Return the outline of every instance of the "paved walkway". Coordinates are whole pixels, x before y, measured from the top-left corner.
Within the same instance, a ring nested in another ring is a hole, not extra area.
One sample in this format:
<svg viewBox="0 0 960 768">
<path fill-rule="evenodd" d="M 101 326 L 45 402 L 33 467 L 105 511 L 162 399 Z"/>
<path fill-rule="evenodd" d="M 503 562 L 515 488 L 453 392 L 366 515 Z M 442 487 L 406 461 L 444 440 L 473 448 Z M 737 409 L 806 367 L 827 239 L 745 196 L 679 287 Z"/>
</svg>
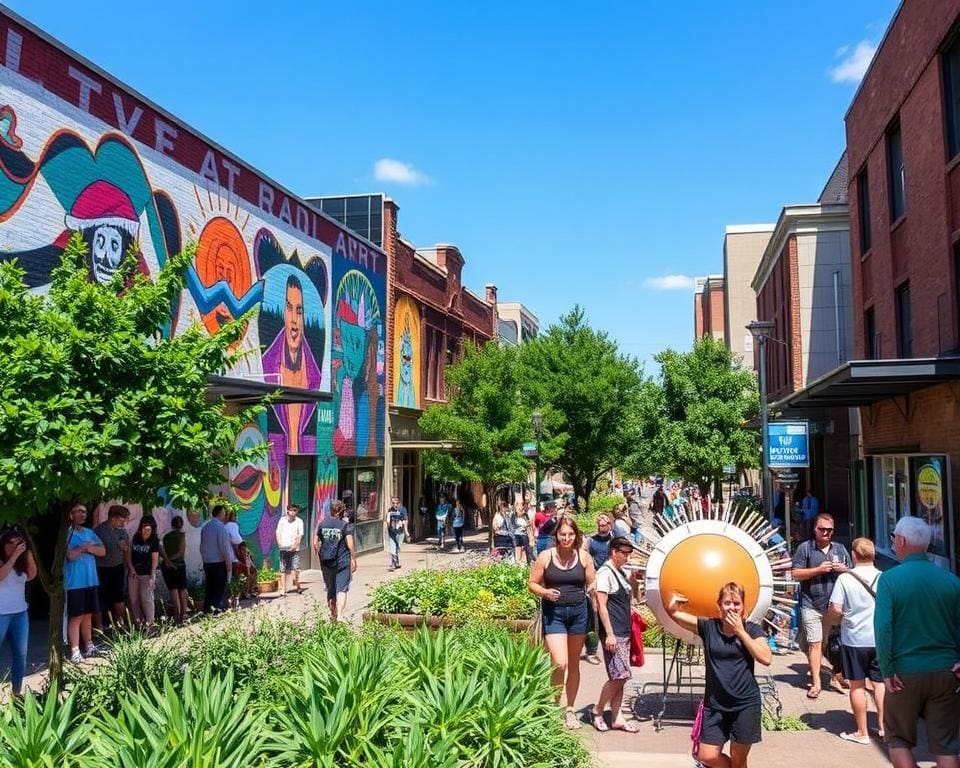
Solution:
<svg viewBox="0 0 960 768">
<path fill-rule="evenodd" d="M 695 699 L 686 695 L 670 698 L 662 731 L 656 732 L 651 718 L 659 710 L 660 696 L 649 688 L 645 695 L 637 695 L 643 684 L 662 681 L 662 656 L 657 650 L 649 650 L 644 668 L 634 670 L 634 678 L 628 685 L 626 707 L 641 730 L 635 734 L 615 732 L 596 733 L 586 722 L 586 713 L 606 679 L 602 666 L 581 663 L 582 682 L 576 705 L 584 715 L 584 726 L 579 732 L 601 768 L 642 765 L 652 768 L 691 767 L 689 734 Z M 775 680 L 785 713 L 799 717 L 812 728 L 805 732 L 764 732 L 763 741 L 753 749 L 751 764 L 759 766 L 779 765 L 785 756 L 802 757 L 803 763 L 824 768 L 844 768 L 890 764 L 879 742 L 864 747 L 842 741 L 835 735 L 852 727 L 847 696 L 825 689 L 817 700 L 807 700 L 803 686 L 805 658 L 798 652 L 776 657 L 769 671 Z M 406 544 L 402 553 L 402 570 L 388 572 L 389 556 L 385 551 L 361 556 L 347 606 L 347 619 L 358 624 L 376 585 L 418 568 L 450 566 L 464 557 L 450 552 L 437 552 L 430 544 Z M 303 594 L 266 597 L 255 610 L 297 618 L 312 608 L 325 605 L 324 590 L 319 571 L 306 571 L 302 576 Z M 35 621 L 31 631 L 36 646 L 31 657 L 44 659 L 45 627 Z M 486 548 L 486 533 L 467 536 L 468 555 Z M 28 684 L 38 689 L 44 680 L 41 669 L 28 678 Z M 876 714 L 870 711 L 870 728 L 876 730 Z M 933 766 L 928 755 L 921 766 Z"/>
</svg>

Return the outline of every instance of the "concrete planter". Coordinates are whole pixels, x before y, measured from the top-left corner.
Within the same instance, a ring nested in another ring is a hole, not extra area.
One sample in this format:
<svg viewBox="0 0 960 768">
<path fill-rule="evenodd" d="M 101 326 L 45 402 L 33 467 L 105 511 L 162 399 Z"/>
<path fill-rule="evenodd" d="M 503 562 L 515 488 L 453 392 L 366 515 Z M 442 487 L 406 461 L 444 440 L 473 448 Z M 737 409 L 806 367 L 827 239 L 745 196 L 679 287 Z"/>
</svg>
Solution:
<svg viewBox="0 0 960 768">
<path fill-rule="evenodd" d="M 277 592 L 279 588 L 279 583 L 277 579 L 272 581 L 262 582 L 257 582 L 257 588 L 258 594 Z"/>
</svg>

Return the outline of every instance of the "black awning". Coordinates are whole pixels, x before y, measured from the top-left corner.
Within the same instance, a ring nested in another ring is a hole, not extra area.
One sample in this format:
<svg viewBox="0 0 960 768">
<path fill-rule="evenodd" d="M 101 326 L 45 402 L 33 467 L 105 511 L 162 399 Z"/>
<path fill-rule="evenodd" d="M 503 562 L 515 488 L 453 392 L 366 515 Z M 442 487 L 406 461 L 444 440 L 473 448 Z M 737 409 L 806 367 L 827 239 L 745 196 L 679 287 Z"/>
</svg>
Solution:
<svg viewBox="0 0 960 768">
<path fill-rule="evenodd" d="M 228 402 L 241 404 L 257 402 L 267 395 L 272 395 L 272 404 L 289 404 L 322 402 L 332 400 L 332 393 L 266 383 L 261 381 L 222 376 L 208 376 L 207 399 L 214 400 L 221 398 Z"/>
<path fill-rule="evenodd" d="M 943 383 L 960 379 L 960 357 L 930 358 L 850 361 L 816 380 L 803 389 L 788 396 L 771 405 L 779 410 L 864 406 L 895 397 L 907 395 L 917 390 Z"/>
</svg>

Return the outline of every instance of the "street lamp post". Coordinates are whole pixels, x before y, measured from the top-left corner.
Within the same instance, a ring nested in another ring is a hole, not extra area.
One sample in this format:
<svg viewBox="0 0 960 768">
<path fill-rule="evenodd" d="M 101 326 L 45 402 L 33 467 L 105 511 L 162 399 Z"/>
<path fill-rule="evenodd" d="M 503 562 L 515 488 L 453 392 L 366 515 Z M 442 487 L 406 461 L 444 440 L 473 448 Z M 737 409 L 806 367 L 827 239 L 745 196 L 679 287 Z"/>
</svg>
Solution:
<svg viewBox="0 0 960 768">
<path fill-rule="evenodd" d="M 538 411 L 534 411 L 531 416 L 532 424 L 536 441 L 536 467 L 535 471 L 534 508 L 534 512 L 539 511 L 540 479 L 541 468 L 540 457 L 540 438 L 542 423 L 542 414 Z"/>
<path fill-rule="evenodd" d="M 773 514 L 772 499 L 772 485 L 770 471 L 768 465 L 768 408 L 766 386 L 766 362 L 765 345 L 770 333 L 774 327 L 774 322 L 769 320 L 754 320 L 746 326 L 759 344 L 759 365 L 758 370 L 760 405 L 761 433 L 761 476 L 763 507 L 764 516 L 768 521 L 772 519 Z M 789 526 L 789 515 L 787 515 L 786 525 Z M 789 531 L 787 537 L 789 541 Z"/>
</svg>

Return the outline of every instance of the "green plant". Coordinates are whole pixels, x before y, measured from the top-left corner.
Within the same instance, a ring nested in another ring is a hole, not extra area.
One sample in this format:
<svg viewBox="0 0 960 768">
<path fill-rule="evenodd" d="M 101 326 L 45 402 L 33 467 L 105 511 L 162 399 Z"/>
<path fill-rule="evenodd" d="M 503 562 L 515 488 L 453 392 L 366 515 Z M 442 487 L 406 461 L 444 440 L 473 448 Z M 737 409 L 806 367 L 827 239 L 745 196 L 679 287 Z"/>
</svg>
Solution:
<svg viewBox="0 0 960 768">
<path fill-rule="evenodd" d="M 278 581 L 280 577 L 280 573 L 278 570 L 266 565 L 265 565 L 257 571 L 257 583 L 268 583 Z"/>
<path fill-rule="evenodd" d="M 241 574 L 234 574 L 231 579 L 228 585 L 228 593 L 230 597 L 235 598 L 241 595 L 245 589 L 247 580 L 245 575 Z"/>
<path fill-rule="evenodd" d="M 76 696 L 70 695 L 61 701 L 55 683 L 44 696 L 38 697 L 28 690 L 21 704 L 11 701 L 0 707 L 0 765 L 24 768 L 49 768 L 56 766 L 71 768 L 91 765 L 88 761 L 90 752 L 89 733 L 91 724 L 84 711 L 78 708 Z"/>
<path fill-rule="evenodd" d="M 267 756 L 264 714 L 250 705 L 250 689 L 236 691 L 233 671 L 218 676 L 208 666 L 197 679 L 188 671 L 179 690 L 167 675 L 160 687 L 150 682 L 124 698 L 118 715 L 106 715 L 93 732 L 93 744 L 106 766 L 118 768 L 135 765 L 145 768 L 242 768 L 261 763 Z"/>
<path fill-rule="evenodd" d="M 809 730 L 809 726 L 803 720 L 796 716 L 792 715 L 782 715 L 776 716 L 764 709 L 762 712 L 761 721 L 764 729 L 770 731 L 804 731 Z"/>
</svg>

